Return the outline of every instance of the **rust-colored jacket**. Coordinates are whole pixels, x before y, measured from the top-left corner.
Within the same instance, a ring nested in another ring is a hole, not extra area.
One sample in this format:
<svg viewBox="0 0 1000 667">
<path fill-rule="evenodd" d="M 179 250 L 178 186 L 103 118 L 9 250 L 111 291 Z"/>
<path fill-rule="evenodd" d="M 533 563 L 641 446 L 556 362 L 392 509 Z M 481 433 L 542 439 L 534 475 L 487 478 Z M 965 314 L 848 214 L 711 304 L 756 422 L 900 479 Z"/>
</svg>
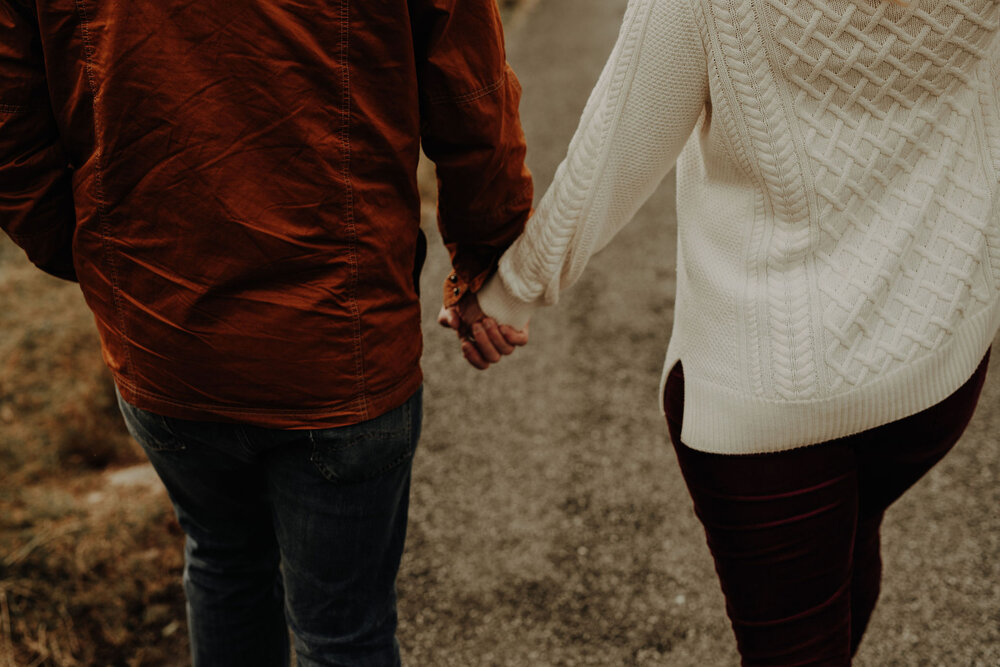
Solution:
<svg viewBox="0 0 1000 667">
<path fill-rule="evenodd" d="M 0 0 L 0 224 L 36 265 L 62 278 L 78 279 L 101 334 L 104 355 L 124 398 L 138 407 L 177 418 L 235 421 L 276 428 L 323 428 L 370 419 L 402 403 L 420 385 L 420 314 L 415 277 L 422 261 L 416 170 L 421 143 L 438 168 L 439 224 L 463 290 L 478 287 L 522 228 L 531 206 L 532 189 L 517 110 L 521 88 L 506 62 L 496 0 L 240 0 L 235 2 L 102 0 Z"/>
</svg>

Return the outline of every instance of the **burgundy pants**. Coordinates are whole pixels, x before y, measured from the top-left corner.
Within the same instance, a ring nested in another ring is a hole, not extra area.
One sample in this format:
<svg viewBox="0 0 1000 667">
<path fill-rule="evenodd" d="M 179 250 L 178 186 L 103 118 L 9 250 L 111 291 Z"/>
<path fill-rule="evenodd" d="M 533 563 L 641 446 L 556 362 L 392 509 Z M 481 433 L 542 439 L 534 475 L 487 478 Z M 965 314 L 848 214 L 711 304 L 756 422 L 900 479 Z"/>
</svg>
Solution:
<svg viewBox="0 0 1000 667">
<path fill-rule="evenodd" d="M 694 502 L 695 512 L 703 524 L 744 666 L 850 665 L 879 594 L 881 570 L 879 529 L 885 510 L 953 447 L 971 418 L 986 375 L 989 352 L 972 377 L 959 390 L 939 404 L 913 416 L 856 435 L 797 449 L 766 454 L 722 455 L 695 451 L 680 442 L 684 394 L 683 370 L 679 362 L 669 374 L 665 398 L 668 425 L 682 473 Z"/>
</svg>

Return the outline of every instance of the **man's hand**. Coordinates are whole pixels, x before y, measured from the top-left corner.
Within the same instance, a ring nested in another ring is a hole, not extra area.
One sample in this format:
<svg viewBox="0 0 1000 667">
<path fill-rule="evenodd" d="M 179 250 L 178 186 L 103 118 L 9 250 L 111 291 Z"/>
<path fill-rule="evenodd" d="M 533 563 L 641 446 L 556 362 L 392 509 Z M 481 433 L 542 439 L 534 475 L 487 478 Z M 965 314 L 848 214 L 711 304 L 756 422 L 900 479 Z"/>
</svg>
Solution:
<svg viewBox="0 0 1000 667">
<path fill-rule="evenodd" d="M 455 330 L 461 340 L 462 352 L 467 361 L 477 369 L 485 370 L 492 364 L 500 361 L 502 357 L 510 354 L 518 347 L 527 344 L 529 335 L 529 326 L 526 324 L 523 330 L 519 331 L 507 325 L 501 325 L 483 313 L 475 295 L 470 293 L 465 295 L 457 305 L 451 308 L 442 308 L 437 321 L 443 326 Z"/>
</svg>

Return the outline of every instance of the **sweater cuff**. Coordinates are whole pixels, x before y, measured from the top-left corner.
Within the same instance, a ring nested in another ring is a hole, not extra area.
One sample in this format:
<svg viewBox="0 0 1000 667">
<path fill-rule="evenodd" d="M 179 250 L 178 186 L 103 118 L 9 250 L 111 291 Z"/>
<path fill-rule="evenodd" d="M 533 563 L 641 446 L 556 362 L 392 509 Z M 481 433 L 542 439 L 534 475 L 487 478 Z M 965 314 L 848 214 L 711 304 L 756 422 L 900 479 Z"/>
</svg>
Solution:
<svg viewBox="0 0 1000 667">
<path fill-rule="evenodd" d="M 536 308 L 534 304 L 522 301 L 508 291 L 499 274 L 495 273 L 476 294 L 480 307 L 484 314 L 496 320 L 498 324 L 505 324 L 522 331 Z"/>
</svg>

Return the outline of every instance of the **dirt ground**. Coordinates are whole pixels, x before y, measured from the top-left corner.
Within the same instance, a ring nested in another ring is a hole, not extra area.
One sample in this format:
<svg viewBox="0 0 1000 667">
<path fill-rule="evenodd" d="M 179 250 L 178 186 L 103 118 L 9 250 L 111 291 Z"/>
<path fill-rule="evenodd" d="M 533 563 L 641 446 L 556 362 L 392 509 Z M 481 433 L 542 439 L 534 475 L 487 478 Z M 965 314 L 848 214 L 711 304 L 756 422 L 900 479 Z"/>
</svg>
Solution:
<svg viewBox="0 0 1000 667">
<path fill-rule="evenodd" d="M 409 538 L 400 577 L 400 636 L 406 664 L 413 667 L 724 666 L 738 663 L 711 560 L 669 447 L 657 404 L 657 386 L 672 319 L 675 239 L 671 179 L 592 266 L 559 306 L 536 315 L 530 346 L 483 374 L 463 362 L 454 337 L 434 324 L 440 282 L 447 272 L 446 256 L 434 237 L 425 276 L 425 432 L 415 462 Z M 0 250 L 0 665 L 184 665 L 187 643 L 179 578 L 181 537 L 159 486 L 119 423 L 88 312 L 75 286 L 48 278 L 33 269 L 4 238 Z M 884 591 L 856 664 L 865 667 L 929 665 L 996 667 L 1000 659 L 1000 369 L 993 368 L 976 418 L 954 452 L 888 513 L 884 533 Z M 545 0 L 508 14 L 509 56 L 524 85 L 523 117 L 540 194 L 561 159 L 586 98 L 616 35 L 625 0 Z"/>
</svg>

